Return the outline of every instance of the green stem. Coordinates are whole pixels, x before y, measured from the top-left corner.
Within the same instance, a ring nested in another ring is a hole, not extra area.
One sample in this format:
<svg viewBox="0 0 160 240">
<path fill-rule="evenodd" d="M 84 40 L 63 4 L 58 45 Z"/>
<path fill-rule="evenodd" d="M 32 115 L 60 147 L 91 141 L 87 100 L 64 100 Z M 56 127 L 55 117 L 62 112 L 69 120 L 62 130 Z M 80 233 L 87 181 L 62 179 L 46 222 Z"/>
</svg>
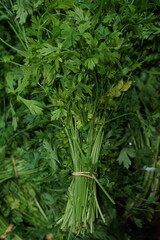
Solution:
<svg viewBox="0 0 160 240">
<path fill-rule="evenodd" d="M 37 206 L 44 218 L 48 221 L 48 219 L 45 213 L 39 203 L 36 198 L 34 199 Z"/>
<path fill-rule="evenodd" d="M 125 113 L 127 114 L 123 114 L 113 118 L 109 119 L 110 120 L 105 121 L 105 124 L 120 118 L 128 115 L 133 115 L 138 116 L 134 113 Z"/>
<path fill-rule="evenodd" d="M 115 202 L 111 197 L 109 194 L 100 183 L 97 178 L 93 175 L 92 176 L 96 182 L 105 194 L 112 203 L 113 204 L 115 204 Z"/>
<path fill-rule="evenodd" d="M 4 43 L 4 44 L 17 52 L 18 52 L 20 51 L 16 48 L 12 46 L 1 38 L 0 37 L 0 41 Z"/>
<path fill-rule="evenodd" d="M 11 27 L 15 33 L 17 37 L 21 43 L 24 49 L 27 50 L 27 47 L 26 46 L 19 35 L 14 26 L 9 22 L 8 22 Z"/>
</svg>

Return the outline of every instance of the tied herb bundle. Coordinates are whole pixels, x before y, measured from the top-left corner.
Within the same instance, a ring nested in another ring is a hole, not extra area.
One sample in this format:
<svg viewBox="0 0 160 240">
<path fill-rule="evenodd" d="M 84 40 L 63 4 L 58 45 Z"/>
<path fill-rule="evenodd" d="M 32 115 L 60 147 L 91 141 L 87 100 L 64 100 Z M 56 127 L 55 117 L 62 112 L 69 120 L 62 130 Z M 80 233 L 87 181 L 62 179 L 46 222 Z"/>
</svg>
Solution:
<svg viewBox="0 0 160 240">
<path fill-rule="evenodd" d="M 149 48 L 142 48 L 141 43 L 151 36 L 147 29 L 153 27 L 156 31 L 157 27 L 148 25 L 148 21 L 153 22 L 154 17 L 143 10 L 139 5 L 129 4 L 126 0 L 110 4 L 106 1 L 63 1 L 56 0 L 52 3 L 43 0 L 37 2 L 27 1 L 24 5 L 22 0 L 15 4 L 10 1 L 1 1 L 1 6 L 5 13 L 5 19 L 14 34 L 16 45 L 12 46 L 9 39 L 6 43 L 1 37 L 1 42 L 11 48 L 14 52 L 2 59 L 11 69 L 5 72 L 5 84 L 6 91 L 12 103 L 9 108 L 11 113 L 13 131 L 16 131 L 19 123 L 23 123 L 23 129 L 26 123 L 29 125 L 33 124 L 33 119 L 38 119 L 38 123 L 49 124 L 54 128 L 57 124 L 60 129 L 63 125 L 69 148 L 70 158 L 67 163 L 70 170 L 74 173 L 68 195 L 68 201 L 64 215 L 59 221 L 62 225 L 62 229 L 77 233 L 84 232 L 90 225 L 90 230 L 93 231 L 93 223 L 99 212 L 103 220 L 104 219 L 99 206 L 96 193 L 96 183 L 101 187 L 112 203 L 115 203 L 96 178 L 103 138 L 104 130 L 103 126 L 111 120 L 120 103 L 121 98 L 131 85 L 131 74 L 142 65 L 144 58 L 150 50 Z M 61 164 L 56 155 L 54 161 L 61 166 L 65 163 L 63 157 L 59 156 Z M 15 117 L 16 109 L 20 109 L 23 113 L 19 118 Z M 81 176 L 79 172 L 89 174 L 89 177 Z M 137 21 L 140 23 L 138 28 L 134 28 Z M 140 30 L 142 26 L 146 26 L 145 31 Z M 51 155 L 54 151 L 49 147 Z"/>
<path fill-rule="evenodd" d="M 159 159 L 160 147 L 159 124 L 160 116 L 159 112 L 160 102 L 159 92 L 160 86 L 157 74 L 155 67 L 152 67 L 146 71 L 141 73 L 139 79 L 137 76 L 135 79 L 135 85 L 132 91 L 127 93 L 124 99 L 123 103 L 126 109 L 130 107 L 126 100 L 127 98 L 132 103 L 136 95 L 137 97 L 136 101 L 132 107 L 135 114 L 129 122 L 126 133 L 130 132 L 129 138 L 130 148 L 133 152 L 136 160 L 135 165 L 135 171 L 136 175 L 140 174 L 142 176 L 138 182 L 137 180 L 137 186 L 139 183 L 139 188 L 134 191 L 134 195 L 130 195 L 126 202 L 126 206 L 124 214 L 124 217 L 129 218 L 133 218 L 133 220 L 138 227 L 141 227 L 144 221 L 141 215 L 143 211 L 143 214 L 150 223 L 152 221 L 157 210 L 158 200 L 159 196 L 160 176 L 160 157 Z M 139 128 L 140 125 L 141 127 L 138 132 L 135 130 Z"/>
<path fill-rule="evenodd" d="M 16 178 L 20 177 L 25 175 L 26 178 L 29 177 L 34 174 L 39 174 L 43 171 L 44 171 L 46 167 L 43 163 L 42 166 L 32 169 L 27 167 L 27 166 L 26 162 L 22 159 L 17 161 L 13 156 L 12 158 L 8 159 L 6 158 L 4 162 L 1 161 L 2 168 L 0 172 L 0 183 L 1 183 L 9 179 Z"/>
<path fill-rule="evenodd" d="M 95 126 L 92 120 L 88 125 L 86 131 L 84 132 L 82 127 L 78 131 L 76 125 L 72 125 L 71 129 L 66 128 L 66 133 L 68 138 L 71 154 L 73 165 L 73 179 L 70 185 L 69 190 L 68 197 L 68 201 L 65 212 L 63 216 L 58 222 L 62 224 L 61 228 L 64 230 L 69 229 L 77 234 L 82 233 L 87 229 L 89 224 L 91 233 L 93 230 L 93 224 L 98 215 L 99 212 L 104 222 L 105 220 L 102 213 L 97 199 L 96 186 L 96 181 L 102 189 L 110 200 L 114 204 L 113 200 L 102 186 L 97 179 L 97 169 L 103 137 L 103 126 Z"/>
</svg>

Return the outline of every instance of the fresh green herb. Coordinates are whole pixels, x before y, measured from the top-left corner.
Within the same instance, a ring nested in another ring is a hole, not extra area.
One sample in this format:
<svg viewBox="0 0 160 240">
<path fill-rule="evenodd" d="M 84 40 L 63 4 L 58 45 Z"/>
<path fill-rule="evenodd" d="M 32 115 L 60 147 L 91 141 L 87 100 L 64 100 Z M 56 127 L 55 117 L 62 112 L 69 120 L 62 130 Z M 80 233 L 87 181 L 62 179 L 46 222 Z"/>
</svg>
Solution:
<svg viewBox="0 0 160 240">
<path fill-rule="evenodd" d="M 1 23 L 0 28 L 0 63 L 1 67 L 0 100 L 0 161 L 1 165 L 0 178 L 1 189 L 0 212 L 8 221 L 15 224 L 13 231 L 8 234 L 6 238 L 11 238 L 15 231 L 20 238 L 30 240 L 37 239 L 44 240 L 48 234 L 53 234 L 55 238 L 60 239 L 125 239 L 133 238 L 132 224 L 142 227 L 144 222 L 153 218 L 158 206 L 159 168 L 159 93 L 158 67 L 159 61 L 159 2 L 118 0 L 119 1 L 71 0 L 57 0 L 53 1 L 45 0 L 34 1 L 28 0 L 0 0 Z M 156 171 L 146 171 L 147 167 L 156 169 Z M 124 228 L 124 224 L 128 226 L 128 231 Z M 60 228 L 67 232 L 62 232 Z"/>
</svg>

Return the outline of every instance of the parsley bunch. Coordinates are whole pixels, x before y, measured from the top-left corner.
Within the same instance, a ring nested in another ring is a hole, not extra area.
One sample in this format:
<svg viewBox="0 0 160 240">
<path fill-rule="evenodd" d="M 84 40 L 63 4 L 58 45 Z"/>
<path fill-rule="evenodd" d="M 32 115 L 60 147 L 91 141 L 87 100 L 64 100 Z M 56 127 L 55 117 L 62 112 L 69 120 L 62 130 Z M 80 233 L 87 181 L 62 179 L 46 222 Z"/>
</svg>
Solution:
<svg viewBox="0 0 160 240">
<path fill-rule="evenodd" d="M 1 1 L 2 20 L 7 25 L 14 36 L 12 41 L 11 35 L 1 35 L 0 40 L 9 50 L 6 54 L 4 46 L 1 61 L 4 66 L 3 77 L 6 83 L 1 85 L 3 103 L 1 103 L 2 113 L 1 124 L 2 128 L 6 121 L 9 125 L 1 138 L 2 145 L 1 151 L 7 164 L 7 158 L 5 154 L 6 144 L 11 136 L 15 136 L 17 140 L 12 145 L 9 153 L 17 156 L 22 154 L 14 150 L 23 142 L 26 149 L 34 149 L 28 157 L 34 161 L 34 169 L 37 163 L 41 163 L 46 160 L 49 171 L 43 169 L 46 175 L 50 174 L 62 173 L 63 169 L 67 170 L 68 178 L 71 179 L 67 198 L 68 202 L 64 214 L 58 222 L 62 224 L 62 229 L 78 234 L 83 233 L 87 230 L 93 231 L 93 224 L 99 213 L 104 222 L 106 220 L 102 213 L 100 204 L 97 196 L 96 185 L 97 183 L 113 204 L 112 194 L 106 191 L 96 175 L 100 164 L 104 140 L 104 136 L 108 134 L 108 125 L 112 127 L 112 122 L 128 114 L 123 111 L 118 111 L 121 107 L 121 103 L 126 91 L 131 87 L 134 77 L 141 68 L 146 68 L 159 58 L 156 53 L 151 56 L 152 42 L 154 42 L 154 49 L 157 49 L 157 37 L 159 33 L 156 11 L 157 2 L 152 3 L 133 1 L 129 4 L 127 0 L 110 1 L 95 1 L 59 0 L 51 1 L 47 0 L 31 1 Z M 122 148 L 118 158 L 119 164 L 123 163 L 124 167 L 128 168 L 131 164 L 130 158 L 134 158 L 134 151 L 130 148 Z M 89 173 L 90 177 L 70 175 L 78 172 Z M 37 142 L 35 135 L 40 139 Z M 28 161 L 28 166 L 33 164 Z"/>
</svg>

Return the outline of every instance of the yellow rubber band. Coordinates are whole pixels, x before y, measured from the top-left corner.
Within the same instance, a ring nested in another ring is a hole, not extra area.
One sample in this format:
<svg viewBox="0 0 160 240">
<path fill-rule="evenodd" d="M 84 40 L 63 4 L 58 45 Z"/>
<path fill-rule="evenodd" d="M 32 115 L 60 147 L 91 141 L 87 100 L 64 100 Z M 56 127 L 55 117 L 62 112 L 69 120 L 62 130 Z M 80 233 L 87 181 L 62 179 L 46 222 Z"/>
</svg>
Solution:
<svg viewBox="0 0 160 240">
<path fill-rule="evenodd" d="M 73 172 L 72 175 L 75 176 L 84 176 L 92 179 L 94 178 L 90 175 L 88 174 L 95 174 L 97 173 L 85 172 Z"/>
<path fill-rule="evenodd" d="M 11 232 L 11 231 L 14 226 L 14 224 L 10 224 L 6 230 L 3 235 L 0 236 L 0 239 L 4 239 L 8 236 L 5 235 L 10 232 Z"/>
</svg>

